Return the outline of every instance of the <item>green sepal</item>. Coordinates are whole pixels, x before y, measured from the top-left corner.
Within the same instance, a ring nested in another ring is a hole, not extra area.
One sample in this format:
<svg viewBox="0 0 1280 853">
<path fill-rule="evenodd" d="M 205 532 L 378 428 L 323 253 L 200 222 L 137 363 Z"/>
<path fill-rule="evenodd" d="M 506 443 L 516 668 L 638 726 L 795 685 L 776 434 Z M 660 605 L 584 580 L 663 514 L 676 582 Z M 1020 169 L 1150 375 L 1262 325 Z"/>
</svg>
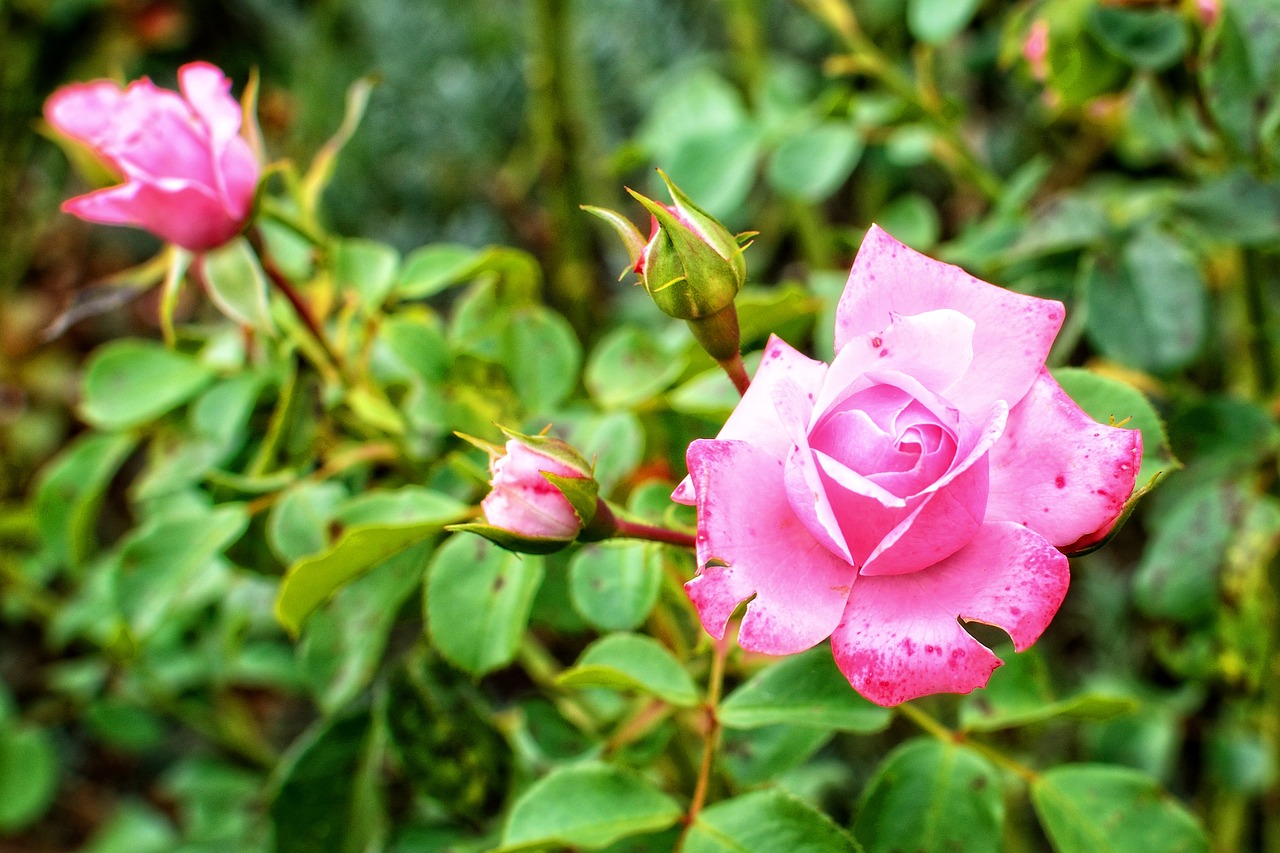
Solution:
<svg viewBox="0 0 1280 853">
<path fill-rule="evenodd" d="M 444 529 L 454 532 L 469 532 L 477 534 L 502 548 L 513 552 L 540 555 L 550 554 L 562 550 L 575 540 L 527 537 L 518 535 L 506 529 L 478 522 L 447 525 Z"/>
<path fill-rule="evenodd" d="M 720 222 L 700 207 L 671 181 L 670 177 L 661 169 L 656 170 L 667 188 L 675 205 L 686 219 L 694 223 L 703 240 L 708 243 L 724 258 L 732 261 L 741 251 L 737 240 Z M 742 262 L 740 281 L 745 281 L 745 261 Z"/>
<path fill-rule="evenodd" d="M 463 433 L 458 431 L 454 431 L 454 435 L 475 447 L 486 452 L 492 456 L 502 456 L 505 452 L 505 448 L 501 446 L 480 438 Z"/>
<path fill-rule="evenodd" d="M 667 207 L 632 191 L 628 190 L 654 217 L 659 225 L 659 232 L 649 252 L 642 275 L 647 289 L 660 309 L 671 316 L 688 320 L 713 314 L 732 303 L 745 280 L 745 266 L 735 242 L 722 256 L 716 246 L 686 225 Z"/>
<path fill-rule="evenodd" d="M 630 258 L 633 267 L 637 264 L 643 252 L 646 241 L 640 231 L 629 219 L 614 211 L 603 208 L 587 205 L 579 205 L 581 209 L 607 222 L 615 231 L 622 240 Z"/>
<path fill-rule="evenodd" d="M 1119 514 L 1106 535 L 1096 541 L 1076 548 L 1074 543 L 1064 546 L 1060 549 L 1068 557 L 1075 557 L 1087 555 L 1100 549 L 1111 541 L 1127 521 L 1135 509 L 1139 500 L 1149 493 L 1155 487 L 1163 472 L 1157 471 L 1145 486 L 1134 491 L 1125 502 Z"/>
<path fill-rule="evenodd" d="M 597 510 L 599 485 L 593 478 L 567 477 L 542 470 L 541 475 L 558 489 L 570 503 L 583 527 L 589 525 L 593 519 Z"/>
<path fill-rule="evenodd" d="M 520 442 L 543 455 L 556 460 L 579 471 L 584 478 L 591 478 L 593 474 L 593 467 L 586 459 L 563 440 L 545 435 L 528 436 L 500 425 L 496 425 L 501 432 L 509 438 Z M 498 455 L 505 454 L 505 448 L 501 448 Z"/>
</svg>

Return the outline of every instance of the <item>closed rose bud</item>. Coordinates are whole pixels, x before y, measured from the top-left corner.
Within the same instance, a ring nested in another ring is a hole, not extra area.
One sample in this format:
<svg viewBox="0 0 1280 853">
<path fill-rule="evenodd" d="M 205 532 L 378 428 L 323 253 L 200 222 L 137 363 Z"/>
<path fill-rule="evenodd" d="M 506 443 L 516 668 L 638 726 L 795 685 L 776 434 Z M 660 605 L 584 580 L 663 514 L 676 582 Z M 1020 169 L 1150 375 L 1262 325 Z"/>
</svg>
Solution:
<svg viewBox="0 0 1280 853">
<path fill-rule="evenodd" d="M 199 62 L 182 66 L 178 73 L 181 94 L 156 87 L 145 77 L 122 88 L 116 82 L 104 80 L 63 86 L 47 99 L 43 113 L 54 130 L 83 144 L 124 179 L 121 184 L 70 199 L 63 204 L 63 210 L 88 221 L 140 227 L 167 241 L 192 251 L 205 251 L 226 243 L 240 231 L 250 213 L 261 168 L 247 141 L 239 134 L 242 118 L 241 106 L 230 94 L 230 80 L 214 65 Z"/>
<path fill-rule="evenodd" d="M 525 436 L 508 431 L 509 439 L 503 448 L 472 440 L 490 453 L 491 492 L 481 501 L 484 523 L 454 525 L 451 529 L 475 532 L 510 550 L 531 553 L 548 553 L 561 549 L 575 540 L 592 521 L 596 513 L 598 486 L 585 459 L 564 441 L 544 436 Z"/>
</svg>

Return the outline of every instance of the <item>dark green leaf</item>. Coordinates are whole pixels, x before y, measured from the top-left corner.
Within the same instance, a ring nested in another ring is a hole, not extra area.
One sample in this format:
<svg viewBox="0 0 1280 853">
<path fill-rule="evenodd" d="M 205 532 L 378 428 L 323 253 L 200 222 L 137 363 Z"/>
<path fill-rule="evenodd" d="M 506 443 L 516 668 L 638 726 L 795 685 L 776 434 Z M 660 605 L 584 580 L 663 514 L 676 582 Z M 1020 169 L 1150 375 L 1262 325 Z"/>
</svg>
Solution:
<svg viewBox="0 0 1280 853">
<path fill-rule="evenodd" d="M 1167 68 L 1180 60 L 1186 52 L 1189 43 L 1185 22 L 1176 11 L 1159 9 L 1153 10 L 1130 9 L 1114 6 L 1096 5 L 1089 9 L 1089 26 L 1092 34 L 1106 50 L 1118 58 L 1135 67 L 1158 71 Z"/>
<path fill-rule="evenodd" d="M 635 327 L 625 327 L 610 333 L 595 348 L 588 359 L 584 380 L 592 396 L 605 408 L 625 408 L 636 407 L 655 397 L 679 377 L 686 365 L 686 358 L 675 348 L 665 346 L 651 334 Z"/>
<path fill-rule="evenodd" d="M 591 624 L 603 630 L 630 630 L 642 625 L 656 602 L 662 576 L 661 545 L 632 541 L 585 546 L 575 554 L 570 564 L 570 595 L 574 608 Z"/>
<path fill-rule="evenodd" d="M 42 473 L 35 493 L 36 520 L 43 544 L 63 564 L 78 565 L 88 558 L 95 548 L 95 528 L 104 492 L 117 468 L 135 445 L 135 439 L 127 435 L 89 435 L 72 442 Z"/>
<path fill-rule="evenodd" d="M 997 770 L 984 758 L 970 749 L 933 738 L 917 738 L 895 749 L 880 765 L 861 798 L 853 833 L 870 853 L 891 853 L 902 849 L 927 853 L 983 853 L 1000 853 L 1005 813 Z"/>
</svg>

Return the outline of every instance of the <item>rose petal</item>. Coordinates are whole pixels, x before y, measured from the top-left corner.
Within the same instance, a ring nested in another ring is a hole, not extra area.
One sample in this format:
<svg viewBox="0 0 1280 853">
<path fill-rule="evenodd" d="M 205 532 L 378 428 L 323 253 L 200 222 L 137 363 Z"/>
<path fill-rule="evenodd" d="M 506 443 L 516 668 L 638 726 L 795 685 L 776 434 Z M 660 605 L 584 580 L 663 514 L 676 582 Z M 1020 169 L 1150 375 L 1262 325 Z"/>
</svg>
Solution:
<svg viewBox="0 0 1280 853">
<path fill-rule="evenodd" d="M 875 225 L 871 227 L 862 243 L 837 310 L 835 345 L 838 354 L 854 339 L 883 330 L 898 315 L 913 315 L 942 308 L 954 309 L 974 321 L 973 360 L 964 376 L 947 393 L 947 399 L 965 411 L 1001 398 L 1013 406 L 1025 395 L 1041 369 L 1065 313 L 1059 302 L 1016 294 L 981 281 L 955 266 L 935 261 L 904 246 Z"/>
<path fill-rule="evenodd" d="M 99 80 L 85 83 L 64 86 L 55 91 L 47 100 L 44 107 L 44 115 L 55 130 L 92 147 L 109 129 L 124 97 L 123 89 L 113 81 Z"/>
<path fill-rule="evenodd" d="M 988 520 L 1009 520 L 1029 527 L 1060 548 L 1095 533 L 1107 531 L 1116 520 L 1134 487 L 1142 453 L 1141 432 L 1095 423 L 1061 388 L 1048 371 L 1043 369 L 1026 397 L 1010 413 L 1007 431 L 991 452 L 991 490 L 987 513 Z"/>
<path fill-rule="evenodd" d="M 728 619 L 741 602 L 750 599 L 737 639 L 743 649 L 769 654 L 792 654 L 808 648 L 826 638 L 839 621 L 855 576 L 854 569 L 816 540 L 791 510 L 785 496 L 782 459 L 741 440 L 697 440 L 690 445 L 687 458 L 697 497 L 698 518 L 697 557 L 701 572 L 685 586 L 707 632 L 722 639 Z"/>
<path fill-rule="evenodd" d="M 62 210 L 87 220 L 109 224 L 126 224 L 146 229 L 164 240 L 194 251 L 204 251 L 225 243 L 239 230 L 239 221 L 229 218 L 219 199 L 213 197 L 210 190 L 202 186 L 179 181 L 167 181 L 160 185 L 147 185 L 135 181 L 73 198 L 63 203 Z"/>
<path fill-rule="evenodd" d="M 242 119 L 242 112 L 239 102 L 230 95 L 231 81 L 220 69 L 206 62 L 194 62 L 182 66 L 178 72 L 179 87 L 189 106 L 200 118 L 208 132 L 212 150 L 217 159 L 230 141 L 238 135 Z"/>
<path fill-rule="evenodd" d="M 181 179 L 206 186 L 212 192 L 215 186 L 213 166 L 207 134 L 187 103 L 175 92 L 158 88 L 145 78 L 129 84 L 109 130 L 97 143 L 101 152 L 118 164 L 126 176 L 145 182 L 153 182 L 163 179 Z"/>
<path fill-rule="evenodd" d="M 983 525 L 969 545 L 934 567 L 907 575 L 859 578 L 831 640 L 837 664 L 859 693 L 880 705 L 892 705 L 935 692 L 968 692 L 983 685 L 1001 661 L 960 627 L 957 618 L 995 625 L 1007 631 L 1019 652 L 1031 645 L 1047 626 L 1063 600 L 1069 583 L 1067 559 L 1036 533 L 1018 525 L 1004 522 Z"/>
<path fill-rule="evenodd" d="M 773 402 L 773 390 L 777 383 L 784 380 L 790 381 L 806 392 L 816 391 L 828 366 L 824 363 L 808 358 L 776 336 L 771 336 L 764 351 L 760 364 L 747 391 L 716 437 L 722 440 L 745 440 L 783 459 L 791 448 L 791 441 L 775 410 Z M 674 501 L 693 506 L 695 499 L 690 479 L 686 477 L 671 496 Z"/>
<path fill-rule="evenodd" d="M 961 313 L 947 308 L 910 315 L 891 315 L 884 325 L 847 341 L 839 350 L 825 377 L 815 405 L 822 412 L 830 411 L 850 396 L 864 390 L 871 372 L 895 371 L 912 377 L 933 394 L 946 397 L 949 391 L 968 371 L 973 359 L 974 321 Z"/>
</svg>

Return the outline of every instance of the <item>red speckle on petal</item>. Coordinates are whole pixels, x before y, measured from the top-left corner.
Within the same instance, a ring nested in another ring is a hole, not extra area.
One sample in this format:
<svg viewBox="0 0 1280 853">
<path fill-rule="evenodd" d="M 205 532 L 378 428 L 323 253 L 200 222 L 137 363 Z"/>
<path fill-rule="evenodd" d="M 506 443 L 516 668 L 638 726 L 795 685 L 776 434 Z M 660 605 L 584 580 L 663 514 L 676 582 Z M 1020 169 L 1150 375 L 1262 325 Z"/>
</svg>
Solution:
<svg viewBox="0 0 1280 853">
<path fill-rule="evenodd" d="M 1055 478 L 1055 484 L 1057 488 L 1061 489 L 1065 488 L 1066 481 L 1064 475 L 1060 474 Z"/>
<path fill-rule="evenodd" d="M 872 347 L 876 348 L 880 348 L 883 344 L 883 339 L 877 336 L 872 338 L 871 343 Z"/>
</svg>

